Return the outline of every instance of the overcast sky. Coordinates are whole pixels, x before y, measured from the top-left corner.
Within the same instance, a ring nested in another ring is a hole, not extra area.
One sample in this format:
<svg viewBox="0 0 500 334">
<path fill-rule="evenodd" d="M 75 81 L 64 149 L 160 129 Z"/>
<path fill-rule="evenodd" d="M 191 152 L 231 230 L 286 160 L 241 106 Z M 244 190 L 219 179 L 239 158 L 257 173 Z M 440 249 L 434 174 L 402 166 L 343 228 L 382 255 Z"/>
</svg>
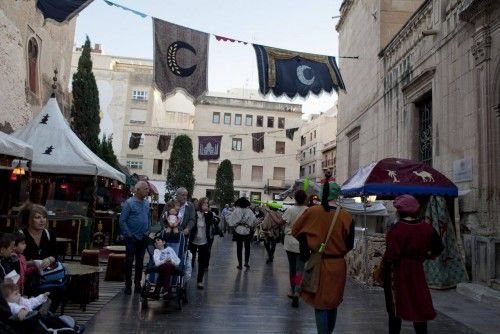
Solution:
<svg viewBox="0 0 500 334">
<path fill-rule="evenodd" d="M 109 0 L 119 4 L 170 22 L 206 32 L 248 42 L 303 52 L 338 56 L 338 40 L 335 25 L 338 20 L 331 17 L 338 15 L 342 0 L 317 0 L 310 2 L 299 0 L 174 0 Z M 153 59 L 153 37 L 151 17 L 143 18 L 132 13 L 113 6 L 109 6 L 102 0 L 95 0 L 78 16 L 75 37 L 75 46 L 81 46 L 87 34 L 93 43 L 101 43 L 105 54 Z M 249 45 L 216 41 L 212 36 L 210 40 L 208 81 L 209 91 L 224 92 L 232 88 L 249 89 L 258 89 L 258 77 L 254 49 Z M 337 98 L 336 93 L 324 93 L 318 97 L 311 95 L 305 99 L 298 97 L 294 99 L 282 98 L 279 101 L 303 104 L 303 110 L 307 113 L 315 113 L 329 109 L 334 105 Z"/>
</svg>

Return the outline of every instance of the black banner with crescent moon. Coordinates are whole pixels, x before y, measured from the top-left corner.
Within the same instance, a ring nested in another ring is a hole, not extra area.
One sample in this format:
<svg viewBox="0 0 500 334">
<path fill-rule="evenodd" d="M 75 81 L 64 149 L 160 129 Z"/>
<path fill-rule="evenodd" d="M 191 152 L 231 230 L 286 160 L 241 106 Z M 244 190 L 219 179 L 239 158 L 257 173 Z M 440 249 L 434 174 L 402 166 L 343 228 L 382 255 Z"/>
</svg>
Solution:
<svg viewBox="0 0 500 334">
<path fill-rule="evenodd" d="M 259 89 L 262 94 L 268 94 L 270 90 L 277 96 L 285 94 L 291 98 L 298 94 L 303 97 L 307 96 L 311 92 L 317 95 L 323 90 L 328 92 L 337 91 L 340 89 L 346 90 L 334 57 L 302 53 L 268 47 L 253 44 L 256 53 L 259 76 Z"/>
<path fill-rule="evenodd" d="M 195 99 L 203 94 L 207 91 L 207 76 L 208 50 L 209 34 L 187 28 L 163 21 L 153 17 L 154 41 L 154 82 L 157 89 L 161 92 L 163 100 L 168 95 L 173 94 L 177 88 L 184 90 L 186 93 Z"/>
</svg>

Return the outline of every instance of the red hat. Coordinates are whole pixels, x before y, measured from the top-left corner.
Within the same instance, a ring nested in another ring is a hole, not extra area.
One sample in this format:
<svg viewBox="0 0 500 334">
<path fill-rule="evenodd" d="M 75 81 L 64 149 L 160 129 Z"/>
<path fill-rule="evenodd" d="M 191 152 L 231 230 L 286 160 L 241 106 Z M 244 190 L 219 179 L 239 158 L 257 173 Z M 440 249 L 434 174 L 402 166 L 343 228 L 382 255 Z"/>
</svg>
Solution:
<svg viewBox="0 0 500 334">
<path fill-rule="evenodd" d="M 405 194 L 397 197 L 394 199 L 393 204 L 396 209 L 401 216 L 404 216 L 417 217 L 418 214 L 420 209 L 420 204 L 416 198 L 410 195 Z"/>
</svg>

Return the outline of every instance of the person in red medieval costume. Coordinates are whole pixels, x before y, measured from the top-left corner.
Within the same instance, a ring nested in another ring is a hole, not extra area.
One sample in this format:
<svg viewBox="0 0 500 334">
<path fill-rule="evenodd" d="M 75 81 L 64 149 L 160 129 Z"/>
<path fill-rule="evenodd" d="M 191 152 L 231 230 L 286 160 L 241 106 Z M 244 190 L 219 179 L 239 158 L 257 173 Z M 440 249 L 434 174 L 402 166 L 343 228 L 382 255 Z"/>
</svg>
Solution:
<svg viewBox="0 0 500 334">
<path fill-rule="evenodd" d="M 412 321 L 416 334 L 427 334 L 427 321 L 434 319 L 436 315 L 427 283 L 423 267 L 423 262 L 428 259 L 433 259 L 442 252 L 443 246 L 437 233 L 432 226 L 424 220 L 417 218 L 420 210 L 420 205 L 417 199 L 410 195 L 400 195 L 392 202 L 399 215 L 399 221 L 392 226 L 386 237 L 386 250 L 384 256 L 384 288 L 387 312 L 389 313 L 389 334 L 395 334 L 400 333 L 402 320 Z"/>
</svg>

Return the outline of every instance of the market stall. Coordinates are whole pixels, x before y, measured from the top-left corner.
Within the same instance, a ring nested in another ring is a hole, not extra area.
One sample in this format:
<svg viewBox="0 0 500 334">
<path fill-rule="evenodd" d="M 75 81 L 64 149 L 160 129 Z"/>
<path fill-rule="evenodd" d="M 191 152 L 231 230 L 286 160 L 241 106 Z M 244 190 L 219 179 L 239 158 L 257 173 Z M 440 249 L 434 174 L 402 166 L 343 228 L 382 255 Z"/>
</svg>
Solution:
<svg viewBox="0 0 500 334">
<path fill-rule="evenodd" d="M 73 250 L 79 252 L 84 247 L 89 246 L 92 240 L 97 209 L 101 208 L 110 213 L 111 218 L 114 222 L 114 214 L 111 202 L 113 189 L 122 189 L 122 185 L 125 181 L 125 175 L 109 165 L 92 152 L 76 135 L 71 129 L 64 118 L 59 108 L 56 98 L 52 96 L 43 108 L 28 125 L 14 132 L 13 136 L 30 144 L 33 148 L 33 156 L 32 169 L 34 178 L 30 197 L 32 202 L 46 205 L 49 212 L 49 226 L 55 229 L 56 235 L 73 240 Z"/>
<path fill-rule="evenodd" d="M 27 196 L 27 190 L 29 190 L 29 177 L 30 173 L 29 168 L 25 169 L 19 165 L 12 166 L 13 159 L 22 159 L 27 161 L 31 161 L 33 157 L 33 150 L 31 145 L 1 131 L 0 132 L 0 183 L 2 186 L 2 191 L 0 194 L 0 231 L 10 231 L 13 227 L 15 223 L 15 216 L 10 214 L 9 210 L 20 198 L 23 199 Z"/>
<path fill-rule="evenodd" d="M 463 264 L 463 257 L 459 254 L 458 247 L 460 240 L 453 215 L 454 198 L 458 196 L 458 189 L 456 185 L 441 173 L 425 163 L 399 158 L 386 158 L 362 167 L 341 186 L 341 194 L 346 197 L 353 197 L 366 208 L 370 207 L 377 198 L 392 199 L 400 195 L 409 194 L 418 198 L 422 206 L 421 217 L 426 217 L 442 238 L 445 249 L 436 261 L 427 261 L 425 265 L 426 273 L 431 286 L 438 288 L 446 288 L 451 287 L 466 279 L 465 268 Z M 362 279 L 367 282 L 371 282 L 371 275 L 374 265 L 378 263 L 385 249 L 385 245 L 383 235 L 374 233 L 369 229 L 365 217 L 364 224 L 362 250 L 358 250 L 358 255 L 362 254 L 363 261 Z M 370 240 L 378 242 L 379 247 L 374 247 Z"/>
</svg>

